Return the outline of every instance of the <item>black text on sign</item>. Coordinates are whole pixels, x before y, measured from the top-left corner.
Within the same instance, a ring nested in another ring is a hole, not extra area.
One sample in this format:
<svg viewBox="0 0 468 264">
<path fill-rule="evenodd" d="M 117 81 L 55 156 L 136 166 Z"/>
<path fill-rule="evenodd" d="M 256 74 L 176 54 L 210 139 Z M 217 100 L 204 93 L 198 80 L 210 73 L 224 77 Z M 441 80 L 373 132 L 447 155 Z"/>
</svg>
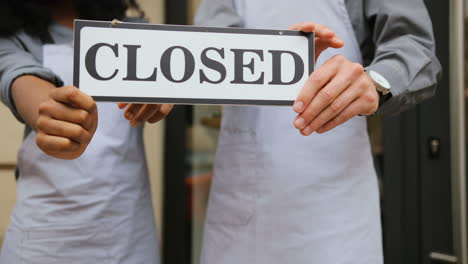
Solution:
<svg viewBox="0 0 468 264">
<path fill-rule="evenodd" d="M 210 28 L 123 23 L 113 26 L 108 22 L 87 21 L 77 20 L 75 26 L 75 40 L 74 83 L 79 88 L 99 101 L 195 104 L 239 104 L 274 105 L 291 105 L 314 67 L 314 35 L 292 31 L 232 29 L 234 28 Z"/>
</svg>

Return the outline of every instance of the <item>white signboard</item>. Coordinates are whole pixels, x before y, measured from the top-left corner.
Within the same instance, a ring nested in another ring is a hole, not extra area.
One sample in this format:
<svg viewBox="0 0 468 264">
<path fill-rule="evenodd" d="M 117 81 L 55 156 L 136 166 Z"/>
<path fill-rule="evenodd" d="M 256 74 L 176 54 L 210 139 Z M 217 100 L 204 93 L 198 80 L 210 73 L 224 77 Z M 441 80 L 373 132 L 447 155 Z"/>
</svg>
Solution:
<svg viewBox="0 0 468 264">
<path fill-rule="evenodd" d="M 293 31 L 241 29 L 235 28 L 215 28 L 127 23 L 117 23 L 77 20 L 75 24 L 74 85 L 93 97 L 98 101 L 191 104 L 240 104 L 263 105 L 291 105 L 295 99 L 314 67 L 314 34 Z"/>
</svg>

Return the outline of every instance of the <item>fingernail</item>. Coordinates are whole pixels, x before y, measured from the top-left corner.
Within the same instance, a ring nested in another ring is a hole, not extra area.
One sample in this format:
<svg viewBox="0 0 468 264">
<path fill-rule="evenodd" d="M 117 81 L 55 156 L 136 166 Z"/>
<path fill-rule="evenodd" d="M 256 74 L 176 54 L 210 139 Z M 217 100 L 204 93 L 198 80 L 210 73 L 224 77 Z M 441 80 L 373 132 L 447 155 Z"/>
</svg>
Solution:
<svg viewBox="0 0 468 264">
<path fill-rule="evenodd" d="M 305 120 L 303 118 L 299 118 L 295 121 L 295 125 L 298 129 L 302 129 L 304 128 L 306 124 L 305 125 Z"/>
<path fill-rule="evenodd" d="M 307 135 L 311 134 L 312 132 L 312 130 L 310 126 L 306 127 L 304 130 L 303 128 L 303 133 Z"/>
<path fill-rule="evenodd" d="M 301 113 L 304 109 L 304 103 L 301 101 L 299 101 L 294 104 L 294 109 L 297 113 Z"/>
<path fill-rule="evenodd" d="M 133 121 L 132 124 L 133 127 L 137 128 L 141 126 L 142 124 L 142 122 L 137 121 Z"/>
</svg>

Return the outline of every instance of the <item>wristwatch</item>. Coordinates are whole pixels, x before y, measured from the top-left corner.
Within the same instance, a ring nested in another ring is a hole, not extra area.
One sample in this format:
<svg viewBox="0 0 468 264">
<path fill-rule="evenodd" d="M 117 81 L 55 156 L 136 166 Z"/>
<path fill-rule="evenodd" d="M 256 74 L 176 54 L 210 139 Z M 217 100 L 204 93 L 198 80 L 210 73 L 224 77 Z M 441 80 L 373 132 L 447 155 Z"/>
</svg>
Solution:
<svg viewBox="0 0 468 264">
<path fill-rule="evenodd" d="M 374 71 L 370 70 L 371 71 L 366 71 L 366 72 L 372 81 L 373 81 L 378 93 L 379 93 L 379 107 L 384 103 L 389 100 L 392 96 L 391 91 L 391 86 L 388 80 L 380 74 Z"/>
</svg>

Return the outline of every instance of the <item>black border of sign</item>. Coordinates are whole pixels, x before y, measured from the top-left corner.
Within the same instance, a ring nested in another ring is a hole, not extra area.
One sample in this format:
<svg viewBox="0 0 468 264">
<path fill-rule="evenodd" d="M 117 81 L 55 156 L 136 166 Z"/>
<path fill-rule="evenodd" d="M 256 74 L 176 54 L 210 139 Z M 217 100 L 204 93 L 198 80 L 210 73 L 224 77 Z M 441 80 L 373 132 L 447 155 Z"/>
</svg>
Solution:
<svg viewBox="0 0 468 264">
<path fill-rule="evenodd" d="M 309 75 L 314 71 L 315 63 L 315 34 L 288 30 L 249 29 L 239 28 L 200 27 L 196 26 L 163 25 L 121 22 L 113 24 L 111 22 L 84 20 L 75 20 L 74 43 L 74 73 L 73 80 L 74 86 L 79 88 L 80 66 L 79 68 L 80 54 L 81 30 L 86 27 L 116 28 L 150 30 L 173 31 L 196 32 L 222 33 L 241 34 L 271 35 L 284 36 L 303 36 L 308 38 L 309 42 Z M 224 105 L 261 105 L 284 106 L 290 106 L 295 102 L 288 100 L 262 100 L 222 99 L 180 98 L 166 98 L 144 97 L 116 97 L 92 96 L 97 101 L 127 102 L 142 103 L 163 103 L 186 104 Z"/>
</svg>

